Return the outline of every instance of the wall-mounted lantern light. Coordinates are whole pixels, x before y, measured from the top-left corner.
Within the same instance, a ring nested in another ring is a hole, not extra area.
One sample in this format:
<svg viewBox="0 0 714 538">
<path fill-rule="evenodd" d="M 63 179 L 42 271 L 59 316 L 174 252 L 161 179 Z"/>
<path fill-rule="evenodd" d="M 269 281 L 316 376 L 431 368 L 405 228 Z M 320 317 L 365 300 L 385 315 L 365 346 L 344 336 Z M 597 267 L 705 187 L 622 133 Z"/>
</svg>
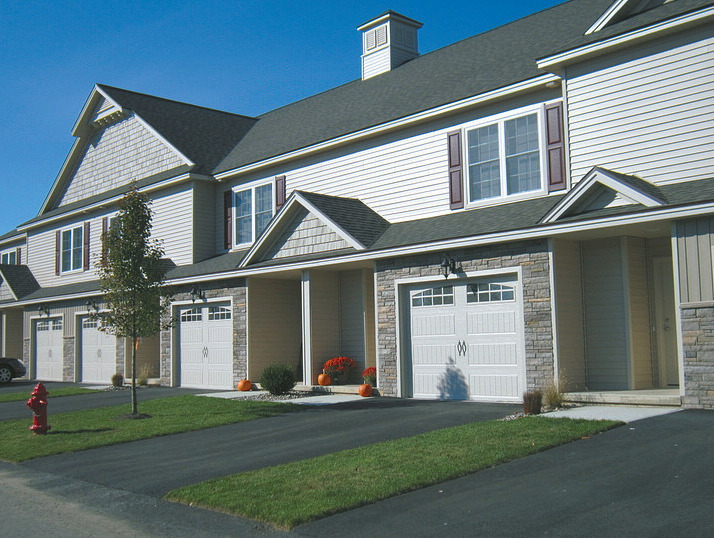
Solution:
<svg viewBox="0 0 714 538">
<path fill-rule="evenodd" d="M 50 316 L 50 310 L 48 305 L 43 303 L 38 306 L 38 310 L 41 316 L 44 315 L 48 317 Z"/>
<path fill-rule="evenodd" d="M 444 275 L 447 280 L 449 275 L 456 272 L 457 268 L 456 267 L 456 260 L 451 257 L 446 253 L 444 253 L 440 266 Z"/>
<path fill-rule="evenodd" d="M 97 303 L 94 300 L 90 299 L 91 300 L 87 300 L 86 305 L 87 310 L 89 314 L 97 314 L 99 310 Z"/>
<path fill-rule="evenodd" d="M 201 288 L 196 286 L 195 286 L 191 289 L 190 293 L 192 300 L 193 304 L 194 303 L 198 300 L 202 300 L 202 301 L 206 299 L 205 294 Z"/>
</svg>

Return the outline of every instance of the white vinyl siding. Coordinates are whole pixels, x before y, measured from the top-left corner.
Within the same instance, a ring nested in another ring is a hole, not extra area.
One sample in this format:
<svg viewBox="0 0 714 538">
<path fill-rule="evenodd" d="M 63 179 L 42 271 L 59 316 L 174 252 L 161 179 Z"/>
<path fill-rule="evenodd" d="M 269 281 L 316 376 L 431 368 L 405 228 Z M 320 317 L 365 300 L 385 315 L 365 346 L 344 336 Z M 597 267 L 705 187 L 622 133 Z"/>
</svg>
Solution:
<svg viewBox="0 0 714 538">
<path fill-rule="evenodd" d="M 311 335 L 312 383 L 316 380 L 317 376 L 321 373 L 324 362 L 329 359 L 341 355 L 340 348 L 339 290 L 339 274 L 334 272 L 326 272 L 310 271 L 310 290 L 309 305 L 310 317 L 309 324 Z"/>
<path fill-rule="evenodd" d="M 567 83 L 569 142 L 573 180 L 578 181 L 595 165 L 642 177 L 656 183 L 662 183 L 710 178 L 714 162 L 714 98 L 714 40 L 711 28 L 690 34 L 692 38 L 701 40 L 666 50 L 654 49 L 654 44 L 640 50 L 640 57 L 621 63 L 616 59 L 600 60 L 571 69 Z"/>
<path fill-rule="evenodd" d="M 191 186 L 185 186 L 154 195 L 151 207 L 154 215 L 153 220 L 152 237 L 161 241 L 165 253 L 165 257 L 170 259 L 177 265 L 193 264 L 192 243 L 191 239 L 193 231 L 193 198 Z"/>
<path fill-rule="evenodd" d="M 299 380 L 303 378 L 302 349 L 301 285 L 300 280 L 286 280 L 249 278 L 248 286 L 248 379 L 258 381 L 265 367 L 276 363 L 285 364 L 293 368 Z"/>
<path fill-rule="evenodd" d="M 65 193 L 57 205 L 60 206 L 92 196 L 129 183 L 133 180 L 140 179 L 186 164 L 174 151 L 149 130 L 134 115 L 99 129 L 93 133 L 80 157 Z"/>
</svg>

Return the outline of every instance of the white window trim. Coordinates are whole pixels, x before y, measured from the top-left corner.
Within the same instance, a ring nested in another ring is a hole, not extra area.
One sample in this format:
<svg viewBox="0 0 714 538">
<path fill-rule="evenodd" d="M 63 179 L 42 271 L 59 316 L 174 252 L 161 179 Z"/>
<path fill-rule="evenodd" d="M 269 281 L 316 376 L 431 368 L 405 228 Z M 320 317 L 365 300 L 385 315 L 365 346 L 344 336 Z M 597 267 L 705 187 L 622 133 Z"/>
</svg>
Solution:
<svg viewBox="0 0 714 538">
<path fill-rule="evenodd" d="M 256 227 L 256 194 L 256 189 L 268 185 L 271 187 L 271 218 L 275 216 L 276 212 L 275 199 L 275 188 L 274 180 L 260 180 L 235 186 L 232 190 L 233 195 L 232 214 L 233 249 L 242 248 L 251 245 L 257 240 Z M 237 222 L 238 218 L 236 201 L 237 193 L 251 189 L 251 217 L 252 219 L 251 240 L 247 242 L 239 242 L 238 237 Z"/>
<path fill-rule="evenodd" d="M 17 252 L 14 248 L 13 250 L 3 252 L 0 256 L 0 262 L 2 262 L 2 264 L 15 265 L 17 264 Z M 10 258 L 14 256 L 15 257 L 14 261 L 10 261 Z M 5 258 L 7 258 L 7 263 L 5 262 Z"/>
<path fill-rule="evenodd" d="M 86 240 L 84 236 L 85 228 L 84 223 L 80 223 L 60 230 L 60 274 L 62 275 L 82 272 L 84 269 L 84 245 Z M 79 266 L 79 268 L 71 268 L 72 264 L 72 258 L 74 247 L 70 248 L 70 269 L 66 270 L 63 269 L 64 251 L 63 244 L 65 232 L 71 232 L 71 245 L 74 245 L 74 231 L 79 229 L 82 236 L 82 240 L 80 245 L 81 259 Z"/>
<path fill-rule="evenodd" d="M 462 159 L 464 170 L 464 187 L 466 208 L 482 207 L 544 196 L 548 194 L 547 185 L 547 156 L 545 136 L 545 120 L 543 112 L 543 104 L 538 104 L 525 107 L 474 121 L 463 126 Z M 538 127 L 539 142 L 540 188 L 535 190 L 510 195 L 506 193 L 507 185 L 507 178 L 505 172 L 505 145 L 503 141 L 503 126 L 506 121 L 533 114 L 536 114 Z M 470 182 L 470 163 L 468 153 L 468 131 L 494 124 L 499 124 L 499 156 L 502 194 L 500 196 L 471 201 Z"/>
</svg>

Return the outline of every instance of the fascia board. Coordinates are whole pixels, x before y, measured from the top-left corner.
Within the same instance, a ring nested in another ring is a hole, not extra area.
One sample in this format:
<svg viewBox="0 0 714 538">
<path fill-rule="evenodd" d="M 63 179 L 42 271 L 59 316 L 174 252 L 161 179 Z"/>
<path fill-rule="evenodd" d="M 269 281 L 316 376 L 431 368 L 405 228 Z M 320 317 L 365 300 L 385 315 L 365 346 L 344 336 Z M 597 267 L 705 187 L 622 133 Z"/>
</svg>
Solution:
<svg viewBox="0 0 714 538">
<path fill-rule="evenodd" d="M 279 218 L 275 219 L 264 232 L 261 237 L 250 249 L 243 258 L 238 266 L 240 268 L 246 267 L 259 252 L 283 221 L 288 218 L 295 205 L 301 205 L 310 212 L 314 214 L 335 233 L 341 237 L 357 250 L 363 250 L 367 248 L 328 217 L 302 196 L 300 192 L 294 191 L 283 209 L 281 210 Z"/>
<path fill-rule="evenodd" d="M 14 243 L 18 243 L 17 246 L 21 246 L 21 245 L 26 243 L 27 237 L 27 233 L 18 233 L 17 235 L 10 237 L 0 241 L 0 247 Z"/>
<path fill-rule="evenodd" d="M 27 231 L 61 220 L 80 214 L 86 213 L 116 203 L 123 198 L 126 194 L 120 194 L 74 210 L 59 214 L 49 218 L 33 222 L 29 225 L 19 226 L 17 230 Z M 149 193 L 178 184 L 197 179 L 204 180 L 205 176 L 194 174 L 189 172 L 173 178 L 137 189 L 140 193 Z"/>
<path fill-rule="evenodd" d="M 245 173 L 252 172 L 267 167 L 281 164 L 291 160 L 341 146 L 366 138 L 381 134 L 410 125 L 434 119 L 446 115 L 456 113 L 468 108 L 480 105 L 515 94 L 544 86 L 549 83 L 562 80 L 560 76 L 548 73 L 534 78 L 441 106 L 348 134 L 283 154 L 215 174 L 217 181 L 223 181 Z"/>
<path fill-rule="evenodd" d="M 420 254 L 448 249 L 458 249 L 484 246 L 493 244 L 545 238 L 572 233 L 635 224 L 710 215 L 714 212 L 714 202 L 692 206 L 663 209 L 656 208 L 649 212 L 638 214 L 631 214 L 567 223 L 544 225 L 538 227 L 457 239 L 452 239 L 375 251 L 363 252 L 332 258 L 286 264 L 277 266 L 227 271 L 203 276 L 187 277 L 167 280 L 167 284 L 175 285 L 263 275 L 280 272 L 336 266 L 354 262 L 374 261 L 396 257 Z"/>
<path fill-rule="evenodd" d="M 537 60 L 537 67 L 541 69 L 552 68 L 594 54 L 599 53 L 618 46 L 625 45 L 637 40 L 646 38 L 658 33 L 695 23 L 701 22 L 708 18 L 714 16 L 714 7 L 709 7 L 694 13 L 687 14 L 643 28 L 636 30 L 608 39 L 542 58 Z"/>
</svg>

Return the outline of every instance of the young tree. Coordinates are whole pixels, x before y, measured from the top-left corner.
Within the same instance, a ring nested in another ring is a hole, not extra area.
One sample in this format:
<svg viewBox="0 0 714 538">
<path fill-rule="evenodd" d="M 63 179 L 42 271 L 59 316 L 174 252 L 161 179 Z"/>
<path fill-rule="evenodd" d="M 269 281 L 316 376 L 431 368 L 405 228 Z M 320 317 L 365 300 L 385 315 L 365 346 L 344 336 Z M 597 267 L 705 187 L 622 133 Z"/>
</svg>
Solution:
<svg viewBox="0 0 714 538">
<path fill-rule="evenodd" d="M 158 241 L 150 238 L 152 223 L 152 212 L 145 196 L 133 188 L 119 203 L 119 213 L 103 237 L 103 253 L 98 265 L 101 287 L 108 313 L 102 316 L 103 325 L 110 334 L 130 339 L 132 344 L 132 378 L 131 391 L 132 415 L 138 415 L 136 392 L 136 356 L 139 339 L 156 334 L 162 327 L 162 318 L 169 306 L 170 297 L 164 286 L 165 271 L 162 262 L 163 250 Z"/>
</svg>

